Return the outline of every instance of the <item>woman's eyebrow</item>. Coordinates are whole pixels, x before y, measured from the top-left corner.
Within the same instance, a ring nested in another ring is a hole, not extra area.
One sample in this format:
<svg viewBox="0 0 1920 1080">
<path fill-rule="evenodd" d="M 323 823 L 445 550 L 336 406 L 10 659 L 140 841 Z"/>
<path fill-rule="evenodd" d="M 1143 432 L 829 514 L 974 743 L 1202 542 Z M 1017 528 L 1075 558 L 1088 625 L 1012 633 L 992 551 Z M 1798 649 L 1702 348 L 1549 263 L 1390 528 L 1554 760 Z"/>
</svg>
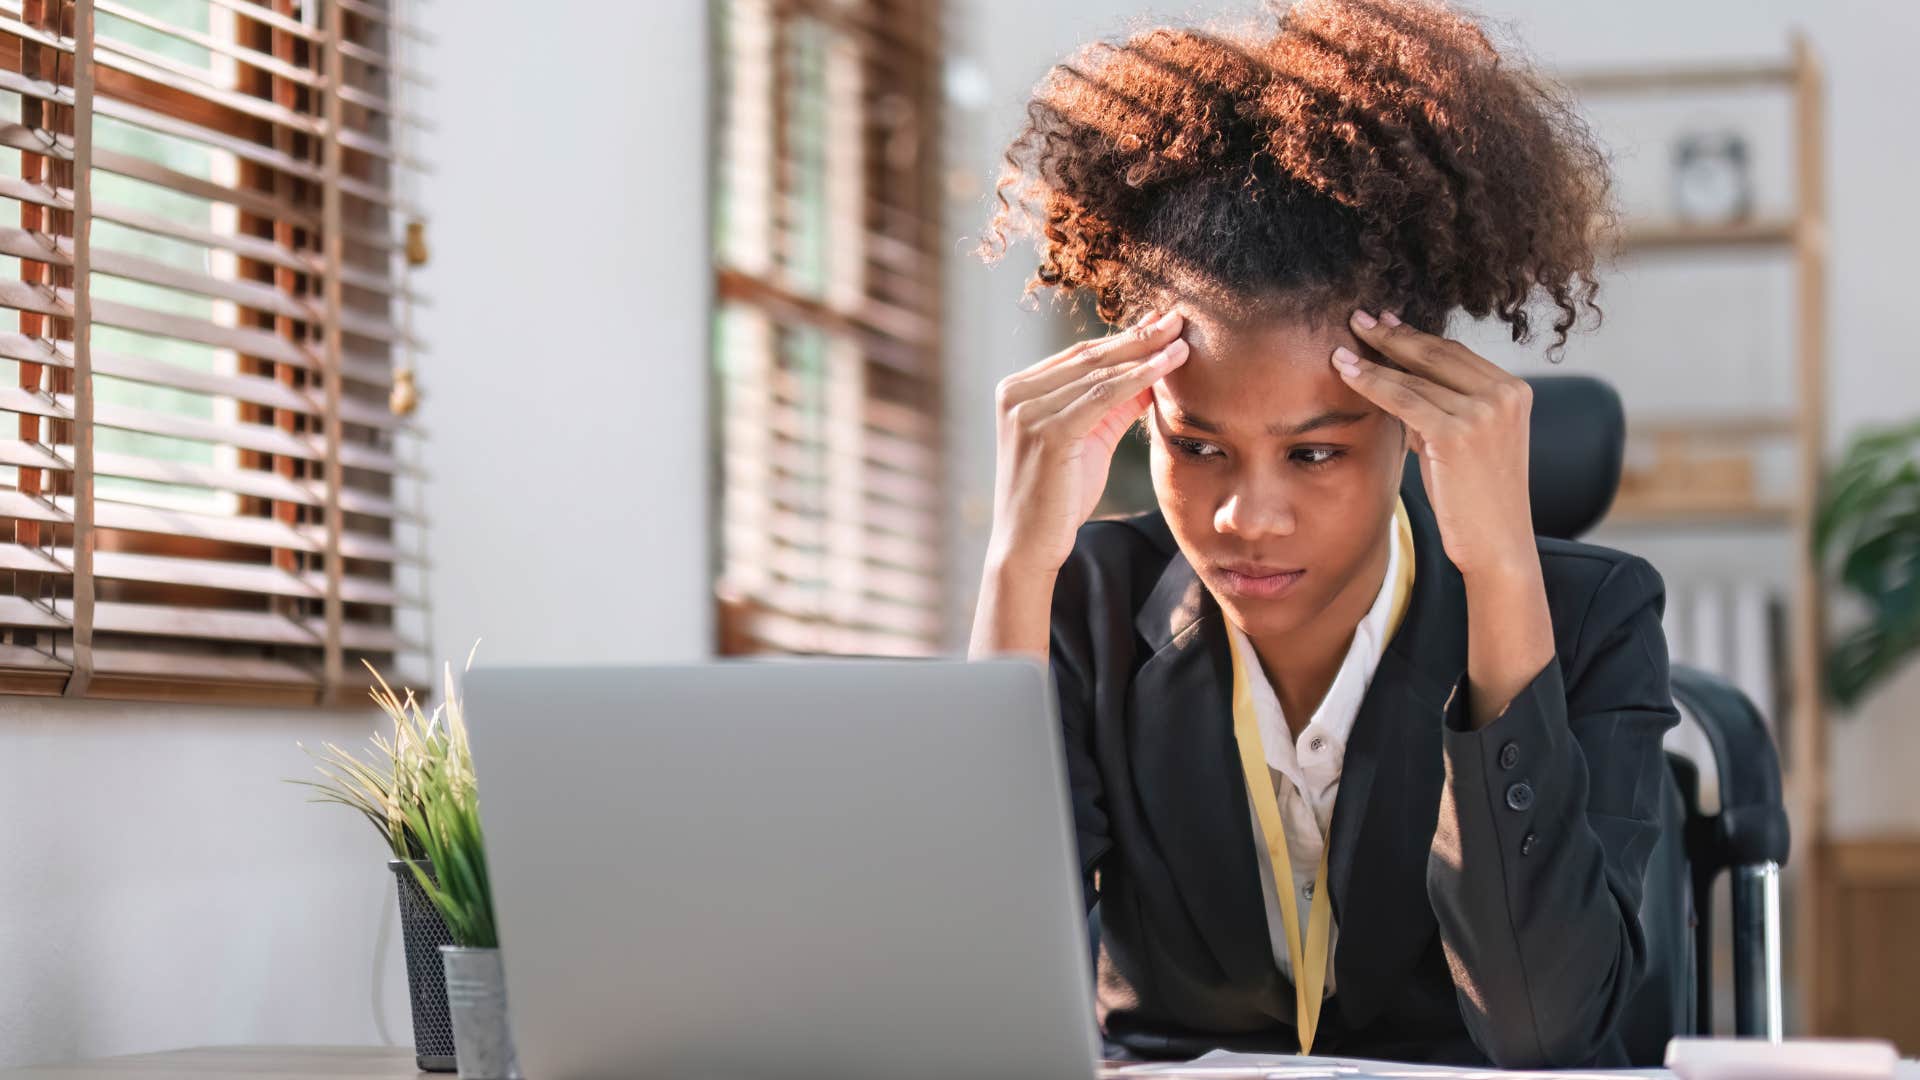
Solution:
<svg viewBox="0 0 1920 1080">
<path fill-rule="evenodd" d="M 1267 434 L 1278 437 L 1294 437 L 1327 427 L 1343 426 L 1365 420 L 1370 414 L 1366 412 L 1346 410 L 1328 410 L 1299 422 L 1290 424 L 1277 422 L 1268 425 Z M 1221 434 L 1221 426 L 1195 414 L 1175 409 L 1170 416 L 1176 423 L 1214 434 Z"/>
</svg>

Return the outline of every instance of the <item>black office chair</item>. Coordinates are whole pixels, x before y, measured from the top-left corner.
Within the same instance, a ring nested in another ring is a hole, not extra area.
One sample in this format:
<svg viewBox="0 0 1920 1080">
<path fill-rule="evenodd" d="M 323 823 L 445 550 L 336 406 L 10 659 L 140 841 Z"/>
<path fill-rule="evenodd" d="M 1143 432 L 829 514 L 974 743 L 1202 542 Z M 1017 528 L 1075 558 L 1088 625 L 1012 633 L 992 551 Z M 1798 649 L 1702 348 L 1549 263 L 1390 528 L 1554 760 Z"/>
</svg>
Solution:
<svg viewBox="0 0 1920 1080">
<path fill-rule="evenodd" d="M 1630 1055 L 1639 1064 L 1659 1065 L 1672 1034 L 1712 1034 L 1711 895 L 1719 874 L 1730 872 L 1736 1035 L 1782 1037 L 1779 875 L 1790 846 L 1777 753 L 1756 707 L 1742 692 L 1720 677 L 1678 663 L 1671 668 L 1671 691 L 1683 714 L 1700 727 L 1711 747 L 1721 806 L 1709 815 L 1700 806 L 1699 763 L 1669 752 L 1671 783 L 1664 793 L 1668 826 L 1651 857 L 1643 891 L 1641 919 L 1648 946 L 1648 972 L 1620 1027 Z M 1582 535 L 1606 514 L 1617 490 L 1624 455 L 1625 421 L 1620 399 L 1608 384 L 1588 376 L 1541 376 L 1528 379 L 1534 391 L 1530 461 L 1530 494 L 1537 533 L 1568 539 Z"/>
</svg>

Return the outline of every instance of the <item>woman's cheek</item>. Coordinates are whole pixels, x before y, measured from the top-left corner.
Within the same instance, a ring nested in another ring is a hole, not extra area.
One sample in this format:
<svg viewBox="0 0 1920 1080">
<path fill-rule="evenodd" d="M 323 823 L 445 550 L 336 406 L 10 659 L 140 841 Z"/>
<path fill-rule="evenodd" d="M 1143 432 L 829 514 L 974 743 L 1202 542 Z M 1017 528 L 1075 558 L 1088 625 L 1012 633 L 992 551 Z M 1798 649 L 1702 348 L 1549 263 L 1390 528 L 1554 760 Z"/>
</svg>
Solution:
<svg viewBox="0 0 1920 1080">
<path fill-rule="evenodd" d="M 1188 515 L 1205 506 L 1210 495 L 1202 488 L 1208 482 L 1204 472 L 1183 466 L 1177 457 L 1156 440 L 1150 451 L 1150 472 L 1157 501 L 1164 517 L 1179 531 Z"/>
<path fill-rule="evenodd" d="M 1172 459 L 1165 445 L 1157 438 L 1150 443 L 1149 460 L 1149 471 L 1156 496 L 1163 511 L 1171 513 L 1171 500 L 1176 496 L 1171 476 Z"/>
</svg>

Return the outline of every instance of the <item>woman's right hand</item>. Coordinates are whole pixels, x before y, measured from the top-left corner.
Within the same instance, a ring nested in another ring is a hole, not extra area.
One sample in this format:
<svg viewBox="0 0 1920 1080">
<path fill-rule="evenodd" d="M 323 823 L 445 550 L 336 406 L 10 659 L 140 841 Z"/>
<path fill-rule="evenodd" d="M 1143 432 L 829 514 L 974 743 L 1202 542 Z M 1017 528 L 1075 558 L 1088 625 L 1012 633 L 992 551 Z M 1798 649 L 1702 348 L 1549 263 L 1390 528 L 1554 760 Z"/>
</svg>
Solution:
<svg viewBox="0 0 1920 1080">
<path fill-rule="evenodd" d="M 1153 384 L 1186 361 L 1189 346 L 1179 336 L 1183 320 L 1177 312 L 1168 312 L 1154 321 L 1146 321 L 1107 337 L 1082 342 L 1002 380 L 997 387 L 997 453 L 994 521 L 988 551 L 989 564 L 1000 570 L 1043 576 L 1057 572 L 1071 553 L 1079 527 L 1090 518 L 1104 490 L 1115 448 L 1135 419 L 1151 404 Z"/>
</svg>

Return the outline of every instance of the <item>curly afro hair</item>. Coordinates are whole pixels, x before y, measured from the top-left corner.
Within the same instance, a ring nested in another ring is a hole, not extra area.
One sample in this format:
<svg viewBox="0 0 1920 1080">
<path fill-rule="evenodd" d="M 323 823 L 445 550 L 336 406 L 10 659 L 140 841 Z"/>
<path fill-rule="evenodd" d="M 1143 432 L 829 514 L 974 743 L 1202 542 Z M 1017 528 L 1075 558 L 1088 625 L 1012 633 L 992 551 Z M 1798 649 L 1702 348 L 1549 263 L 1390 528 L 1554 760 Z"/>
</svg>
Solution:
<svg viewBox="0 0 1920 1080">
<path fill-rule="evenodd" d="M 1027 106 L 1027 122 L 1010 143 L 980 255 L 991 261 L 1005 254 L 1009 236 L 1032 232 L 1040 260 L 1025 292 L 1051 287 L 1061 296 L 1091 295 L 1100 318 L 1117 325 L 1180 297 L 1230 319 L 1278 315 L 1342 323 L 1350 306 L 1390 307 L 1416 327 L 1442 333 L 1453 310 L 1505 320 L 1516 343 L 1531 340 L 1528 308 L 1538 289 L 1557 308 L 1551 357 L 1562 349 L 1583 305 L 1599 320 L 1594 269 L 1599 243 L 1618 234 L 1608 159 L 1565 89 L 1497 51 L 1477 22 L 1439 0 L 1305 0 L 1269 9 L 1278 20 L 1243 29 L 1153 27 L 1117 43 L 1092 43 L 1047 72 Z"/>
</svg>

